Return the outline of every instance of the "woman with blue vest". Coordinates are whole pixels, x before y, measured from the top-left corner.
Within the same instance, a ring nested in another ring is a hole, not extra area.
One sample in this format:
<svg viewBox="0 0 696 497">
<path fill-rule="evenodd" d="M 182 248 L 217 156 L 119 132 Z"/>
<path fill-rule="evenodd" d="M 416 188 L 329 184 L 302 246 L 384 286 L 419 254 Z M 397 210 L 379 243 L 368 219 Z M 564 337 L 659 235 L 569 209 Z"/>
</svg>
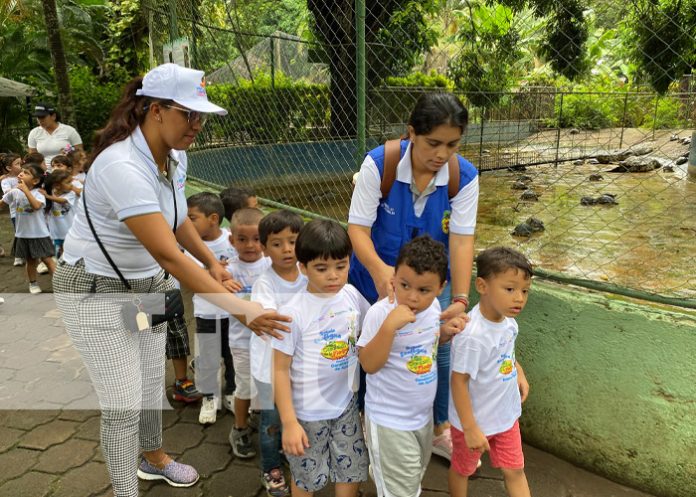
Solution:
<svg viewBox="0 0 696 497">
<path fill-rule="evenodd" d="M 450 263 L 449 283 L 439 299 L 443 310 L 442 318 L 447 320 L 467 311 L 474 252 L 474 237 L 479 191 L 477 170 L 472 164 L 456 153 L 468 122 L 468 112 L 456 96 L 448 93 L 427 93 L 419 98 L 409 118 L 407 139 L 392 140 L 368 152 L 361 167 L 350 206 L 348 230 L 354 249 L 350 267 L 350 281 L 371 302 L 386 297 L 393 299 L 394 264 L 401 247 L 417 235 L 426 234 L 446 245 Z M 433 443 L 433 453 L 449 459 L 451 454 L 448 417 L 449 383 L 449 343 L 440 346 L 437 359 L 438 369 L 438 388 L 434 408 L 435 437 Z"/>
</svg>

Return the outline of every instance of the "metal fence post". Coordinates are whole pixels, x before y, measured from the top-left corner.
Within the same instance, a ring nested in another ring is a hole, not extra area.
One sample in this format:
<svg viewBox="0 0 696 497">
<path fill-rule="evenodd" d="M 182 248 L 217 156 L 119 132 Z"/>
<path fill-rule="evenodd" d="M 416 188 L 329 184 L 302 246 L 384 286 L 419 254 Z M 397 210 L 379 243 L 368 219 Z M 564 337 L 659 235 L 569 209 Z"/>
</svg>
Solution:
<svg viewBox="0 0 696 497">
<path fill-rule="evenodd" d="M 170 0 L 169 3 L 170 25 L 170 42 L 174 42 L 175 40 L 179 38 L 178 23 L 178 19 L 176 7 L 176 0 Z"/>
<path fill-rule="evenodd" d="M 559 110 L 557 126 L 556 147 L 556 154 L 554 163 L 557 168 L 559 163 L 560 148 L 560 144 L 561 130 L 563 115 L 563 109 L 564 93 L 561 91 L 560 96 Z"/>
<path fill-rule="evenodd" d="M 621 125 L 621 131 L 619 148 L 622 148 L 623 144 L 624 134 L 626 126 L 627 101 L 628 99 L 628 91 L 625 95 L 624 100 L 623 111 Z"/>
<path fill-rule="evenodd" d="M 271 82 L 271 87 L 274 91 L 275 87 L 275 48 L 274 37 L 269 38 L 270 46 L 270 60 Z"/>
<path fill-rule="evenodd" d="M 361 161 L 366 152 L 366 83 L 365 42 L 365 25 L 366 11 L 365 0 L 356 0 L 356 57 L 356 75 L 357 83 L 356 87 L 357 97 L 357 160 Z"/>
<path fill-rule="evenodd" d="M 655 140 L 656 123 L 657 113 L 658 111 L 659 95 L 656 95 L 655 100 L 654 112 L 653 116 L 652 135 L 652 140 Z"/>
</svg>

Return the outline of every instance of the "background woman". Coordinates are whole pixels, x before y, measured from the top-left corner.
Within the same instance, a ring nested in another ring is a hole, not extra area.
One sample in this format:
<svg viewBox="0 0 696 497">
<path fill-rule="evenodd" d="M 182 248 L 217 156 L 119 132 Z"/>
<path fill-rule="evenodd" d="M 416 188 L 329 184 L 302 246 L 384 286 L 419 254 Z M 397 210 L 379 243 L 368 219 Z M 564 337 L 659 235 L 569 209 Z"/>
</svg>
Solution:
<svg viewBox="0 0 696 497">
<path fill-rule="evenodd" d="M 401 247 L 414 237 L 425 234 L 444 243 L 448 250 L 450 265 L 449 283 L 439 299 L 443 310 L 443 319 L 449 319 L 466 311 L 473 263 L 475 226 L 478 201 L 478 173 L 474 166 L 456 153 L 468 122 L 468 111 L 455 96 L 447 93 L 428 93 L 419 98 L 409 118 L 407 139 L 378 147 L 367 154 L 358 176 L 350 207 L 348 231 L 355 251 L 350 268 L 350 280 L 370 302 L 386 297 L 393 298 L 394 263 Z M 449 343 L 438 350 L 438 388 L 434 409 L 435 435 L 433 453 L 449 459 L 451 454 L 448 417 L 449 375 Z"/>
<path fill-rule="evenodd" d="M 28 153 L 40 152 L 44 157 L 46 168 L 50 169 L 51 160 L 55 156 L 62 153 L 68 144 L 78 150 L 83 151 L 82 139 L 74 127 L 60 122 L 60 117 L 54 107 L 46 103 L 37 103 L 34 108 L 34 115 L 37 119 L 39 126 L 31 130 L 28 137 Z"/>
<path fill-rule="evenodd" d="M 193 142 L 203 126 L 207 113 L 226 114 L 225 110 L 207 101 L 203 72 L 165 63 L 129 84 L 97 141 L 91 166 L 73 224 L 65 240 L 63 257 L 54 278 L 54 292 L 68 332 L 86 364 L 99 398 L 101 410 L 101 442 L 111 479 L 115 497 L 138 497 L 137 477 L 149 480 L 161 479 L 174 486 L 192 486 L 198 479 L 198 473 L 190 466 L 173 461 L 162 449 L 162 396 L 165 367 L 166 323 L 141 331 L 127 329 L 121 314 L 122 306 L 134 300 L 112 266 L 117 267 L 136 293 L 161 293 L 174 287 L 172 275 L 182 284 L 235 315 L 248 316 L 249 325 L 254 331 L 264 330 L 279 336 L 273 329 L 288 330 L 273 319 L 286 320 L 273 313 L 263 314 L 259 305 L 241 300 L 227 292 L 222 282 L 229 275 L 201 240 L 187 214 L 185 187 L 187 161 L 185 151 Z M 178 249 L 177 242 L 207 267 L 202 269 Z M 90 227 L 89 220 L 114 264 L 107 260 Z M 138 463 L 140 449 L 144 458 Z"/>
</svg>

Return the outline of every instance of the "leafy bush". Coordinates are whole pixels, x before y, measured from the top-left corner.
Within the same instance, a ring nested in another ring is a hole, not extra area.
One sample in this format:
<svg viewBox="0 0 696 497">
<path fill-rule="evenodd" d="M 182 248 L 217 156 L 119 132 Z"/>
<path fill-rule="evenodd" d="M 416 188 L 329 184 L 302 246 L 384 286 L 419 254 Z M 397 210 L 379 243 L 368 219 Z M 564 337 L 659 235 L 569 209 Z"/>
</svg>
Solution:
<svg viewBox="0 0 696 497">
<path fill-rule="evenodd" d="M 432 69 L 429 75 L 418 71 L 403 77 L 387 77 L 385 81 L 387 86 L 402 87 L 440 88 L 441 88 L 451 91 L 454 89 L 454 82 L 443 75 Z"/>
<path fill-rule="evenodd" d="M 79 66 L 71 69 L 69 74 L 74 108 L 74 117 L 77 129 L 81 136 L 86 147 L 90 147 L 93 142 L 95 132 L 105 125 L 112 110 L 119 99 L 124 85 L 130 79 L 125 72 L 116 70 L 108 79 L 102 80 L 92 73 L 88 66 Z"/>
<path fill-rule="evenodd" d="M 201 135 L 201 142 L 245 142 L 266 143 L 310 140 L 322 137 L 327 132 L 329 125 L 329 91 L 326 85 L 293 81 L 277 72 L 273 82 L 268 74 L 255 77 L 254 82 L 242 79 L 239 85 L 229 84 L 208 85 L 207 90 L 208 95 L 211 100 L 229 111 L 229 117 L 214 120 Z"/>
</svg>

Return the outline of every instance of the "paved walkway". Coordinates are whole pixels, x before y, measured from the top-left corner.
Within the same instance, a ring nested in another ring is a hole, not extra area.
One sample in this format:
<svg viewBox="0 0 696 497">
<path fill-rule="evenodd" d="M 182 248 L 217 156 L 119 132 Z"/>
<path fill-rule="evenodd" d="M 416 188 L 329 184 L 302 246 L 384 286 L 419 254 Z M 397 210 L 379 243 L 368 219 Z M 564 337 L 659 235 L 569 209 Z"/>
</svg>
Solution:
<svg viewBox="0 0 696 497">
<path fill-rule="evenodd" d="M 0 497 L 104 497 L 112 495 L 99 444 L 99 415 L 95 397 L 84 367 L 64 331 L 51 294 L 34 295 L 21 294 L 0 294 L 7 300 L 0 308 L 0 375 L 4 378 L 0 390 L 0 463 Z M 149 497 L 250 497 L 262 494 L 257 460 L 245 461 L 235 459 L 226 440 L 233 420 L 231 413 L 221 413 L 216 424 L 204 428 L 197 423 L 198 406 L 187 406 L 171 401 L 164 413 L 164 439 L 166 449 L 180 460 L 194 465 L 201 473 L 201 481 L 191 489 L 174 489 L 162 483 L 141 482 L 141 495 Z M 533 494 L 538 497 L 651 497 L 596 476 L 531 447 L 525 447 L 528 477 Z M 470 485 L 471 497 L 503 497 L 505 493 L 500 474 L 486 465 Z M 424 483 L 423 497 L 447 496 L 447 464 L 436 456 L 429 467 Z M 5 258 L 2 272 L 15 276 L 19 269 L 9 269 Z M 366 497 L 375 496 L 373 487 L 367 484 L 363 490 Z M 333 495 L 328 487 L 320 496 Z M 172 384 L 172 376 L 169 370 L 167 384 Z"/>
</svg>

